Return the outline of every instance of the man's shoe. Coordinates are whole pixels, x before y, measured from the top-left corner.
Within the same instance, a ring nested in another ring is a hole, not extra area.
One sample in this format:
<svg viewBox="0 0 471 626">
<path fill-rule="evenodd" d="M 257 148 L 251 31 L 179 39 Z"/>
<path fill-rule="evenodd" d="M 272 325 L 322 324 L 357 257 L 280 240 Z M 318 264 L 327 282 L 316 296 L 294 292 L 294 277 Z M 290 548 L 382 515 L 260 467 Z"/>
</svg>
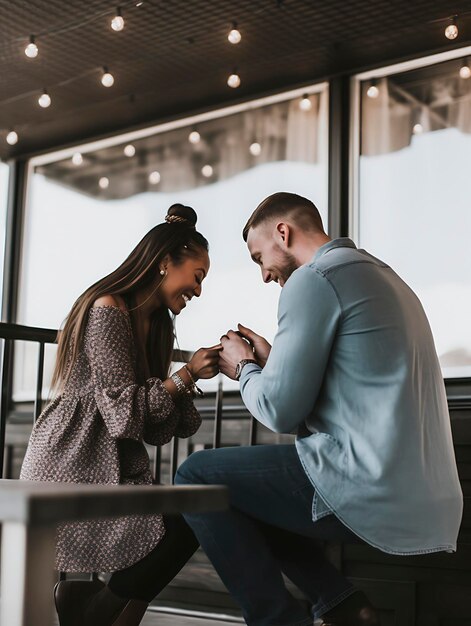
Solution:
<svg viewBox="0 0 471 626">
<path fill-rule="evenodd" d="M 322 616 L 323 622 L 323 626 L 380 626 L 379 616 L 363 592 L 357 591 L 348 597 L 332 609 Z"/>
</svg>

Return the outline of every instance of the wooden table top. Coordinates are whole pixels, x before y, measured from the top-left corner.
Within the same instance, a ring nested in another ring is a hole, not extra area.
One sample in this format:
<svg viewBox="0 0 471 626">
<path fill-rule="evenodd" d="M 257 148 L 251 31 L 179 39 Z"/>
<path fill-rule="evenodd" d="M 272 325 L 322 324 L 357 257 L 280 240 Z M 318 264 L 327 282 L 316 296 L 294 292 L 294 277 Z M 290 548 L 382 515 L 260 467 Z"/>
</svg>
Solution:
<svg viewBox="0 0 471 626">
<path fill-rule="evenodd" d="M 223 510 L 228 507 L 228 492 L 226 487 L 217 485 L 189 486 L 167 486 L 97 485 L 0 479 L 0 522 L 19 522 L 32 526 L 45 526 L 67 521 L 78 521 L 88 519 L 112 517 L 128 514 L 141 514 L 168 513 Z"/>
</svg>

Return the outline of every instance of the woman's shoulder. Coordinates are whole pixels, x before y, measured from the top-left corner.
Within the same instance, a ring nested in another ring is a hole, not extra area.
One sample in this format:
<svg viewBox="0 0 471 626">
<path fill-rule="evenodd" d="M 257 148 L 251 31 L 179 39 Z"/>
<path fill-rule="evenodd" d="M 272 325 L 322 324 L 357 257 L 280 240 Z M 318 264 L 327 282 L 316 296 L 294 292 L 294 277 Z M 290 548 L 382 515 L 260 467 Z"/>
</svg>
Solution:
<svg viewBox="0 0 471 626">
<path fill-rule="evenodd" d="M 123 298 L 119 295 L 105 294 L 93 302 L 92 309 L 108 308 L 110 307 L 119 309 L 124 312 L 127 312 L 127 308 Z"/>
</svg>

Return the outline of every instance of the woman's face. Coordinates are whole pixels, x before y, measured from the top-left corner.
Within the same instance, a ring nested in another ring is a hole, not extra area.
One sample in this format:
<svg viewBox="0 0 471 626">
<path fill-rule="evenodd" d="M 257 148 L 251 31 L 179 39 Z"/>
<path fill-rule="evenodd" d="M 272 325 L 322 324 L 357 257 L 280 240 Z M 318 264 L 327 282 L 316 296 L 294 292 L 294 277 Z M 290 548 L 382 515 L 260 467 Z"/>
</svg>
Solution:
<svg viewBox="0 0 471 626">
<path fill-rule="evenodd" d="M 209 256 L 206 250 L 202 249 L 198 256 L 188 256 L 181 264 L 174 264 L 171 259 L 167 263 L 163 264 L 167 273 L 158 292 L 161 300 L 162 305 L 166 306 L 171 312 L 177 315 L 185 308 L 193 296 L 200 297 L 202 290 L 202 283 L 208 272 L 210 265 Z"/>
</svg>

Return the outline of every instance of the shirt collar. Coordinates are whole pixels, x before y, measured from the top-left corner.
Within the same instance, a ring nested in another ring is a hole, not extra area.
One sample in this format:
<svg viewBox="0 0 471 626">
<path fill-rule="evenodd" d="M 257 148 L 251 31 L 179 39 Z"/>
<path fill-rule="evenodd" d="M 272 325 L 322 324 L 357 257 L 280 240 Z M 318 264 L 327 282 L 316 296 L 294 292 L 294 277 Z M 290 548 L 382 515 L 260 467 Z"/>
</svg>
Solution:
<svg viewBox="0 0 471 626">
<path fill-rule="evenodd" d="M 345 247 L 357 249 L 355 244 L 350 238 L 344 237 L 334 239 L 328 242 L 319 248 L 313 257 L 311 263 L 315 262 L 322 256 L 329 251 L 336 248 Z"/>
</svg>

